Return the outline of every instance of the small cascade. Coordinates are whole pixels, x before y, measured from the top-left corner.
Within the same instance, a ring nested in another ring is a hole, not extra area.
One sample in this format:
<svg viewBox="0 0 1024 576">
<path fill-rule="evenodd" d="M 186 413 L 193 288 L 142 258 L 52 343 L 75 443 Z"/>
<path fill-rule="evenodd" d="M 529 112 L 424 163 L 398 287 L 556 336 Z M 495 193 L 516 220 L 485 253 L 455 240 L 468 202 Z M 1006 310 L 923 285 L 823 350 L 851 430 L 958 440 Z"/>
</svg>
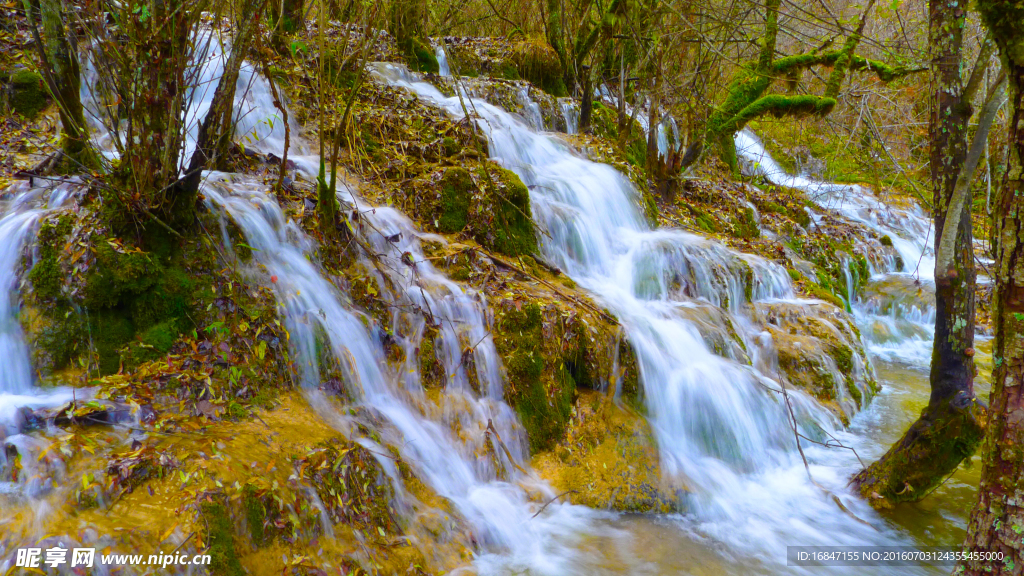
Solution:
<svg viewBox="0 0 1024 576">
<path fill-rule="evenodd" d="M 934 258 L 930 244 L 931 221 L 917 205 L 904 209 L 891 206 L 883 202 L 859 185 L 841 184 L 816 180 L 800 175 L 790 175 L 770 156 L 753 133 L 746 129 L 736 134 L 735 139 L 738 154 L 748 172 L 762 175 L 773 184 L 803 190 L 817 204 L 823 208 L 835 211 L 891 240 L 892 246 L 899 254 L 900 260 L 890 260 L 880 267 L 876 266 L 875 272 L 906 272 L 924 280 L 933 280 Z"/>
<path fill-rule="evenodd" d="M 579 119 L 579 110 L 573 98 L 568 97 L 558 99 L 566 126 L 566 133 L 571 135 L 578 133 Z"/>
<path fill-rule="evenodd" d="M 755 256 L 738 253 L 712 241 L 677 230 L 649 228 L 637 205 L 637 192 L 626 178 L 609 166 L 582 159 L 560 141 L 541 134 L 498 107 L 477 100 L 478 123 L 488 136 L 490 158 L 517 173 L 530 190 L 534 220 L 543 231 L 538 237 L 543 255 L 597 297 L 623 323 L 639 360 L 647 409 L 661 449 L 663 470 L 671 477 L 682 478 L 691 491 L 687 504 L 693 514 L 684 521 L 697 533 L 772 561 L 788 543 L 890 544 L 901 539 L 885 528 L 867 527 L 844 514 L 806 475 L 771 366 L 775 363 L 771 336 L 757 328 L 746 313 L 747 306 L 777 302 L 808 310 L 816 304 L 795 299 L 788 275 L 780 266 Z M 742 363 L 717 354 L 702 338 L 699 322 L 689 320 L 687 311 L 707 305 L 716 306 L 738 333 L 749 359 Z M 456 118 L 464 116 L 458 98 L 447 98 L 435 88 L 394 65 L 375 65 L 374 74 L 383 81 L 407 89 Z M 825 481 L 833 495 L 845 494 L 845 468 L 856 465 L 848 454 L 804 446 L 818 483 Z M 829 413 L 798 390 L 787 391 L 803 435 L 844 434 Z M 859 517 L 876 518 L 864 502 L 848 494 L 843 503 Z"/>
<path fill-rule="evenodd" d="M 66 388 L 39 389 L 35 386 L 30 351 L 25 341 L 19 318 L 19 275 L 26 246 L 33 242 L 41 219 L 48 213 L 67 205 L 84 187 L 79 180 L 71 180 L 55 183 L 42 179 L 37 187 L 26 181 L 19 181 L 0 193 L 0 359 L 4 360 L 0 374 L 0 494 L 9 493 L 32 497 L 47 492 L 52 486 L 52 480 L 45 472 L 50 465 L 57 466 L 61 463 L 54 455 L 46 456 L 50 442 L 20 433 L 33 419 L 31 411 L 62 406 L 76 397 L 76 392 Z M 20 472 L 11 469 L 8 459 L 11 454 L 19 455 Z M 77 399 L 89 398 L 88 391 L 78 390 Z"/>
<path fill-rule="evenodd" d="M 446 53 L 443 44 L 439 43 L 435 46 L 435 56 L 438 62 L 439 68 L 439 75 L 443 77 L 447 77 L 451 75 Z"/>
<path fill-rule="evenodd" d="M 323 276 L 310 257 L 314 243 L 284 213 L 265 185 L 242 176 L 210 172 L 201 189 L 211 208 L 239 227 L 258 264 L 249 272 L 259 278 L 275 277 L 275 289 L 309 402 L 342 432 L 369 447 L 382 443 L 397 450 L 420 479 L 451 503 L 472 532 L 472 539 L 480 548 L 479 565 L 512 558 L 527 565 L 543 557 L 543 564 L 579 563 L 565 543 L 575 531 L 566 527 L 588 525 L 589 510 L 573 506 L 549 505 L 541 516 L 527 494 L 555 495 L 546 485 L 521 471 L 527 456 L 526 436 L 514 412 L 504 401 L 501 362 L 488 329 L 487 302 L 482 294 L 462 289 L 432 266 L 419 247 L 422 235 L 408 218 L 392 208 L 369 206 L 344 184 L 337 196 L 344 209 L 357 214 L 355 232 L 364 250 L 361 262 L 391 312 L 387 325 L 353 307 L 344 292 Z M 445 370 L 446 382 L 439 401 L 428 400 L 419 370 L 419 352 L 427 327 L 436 329 L 435 356 Z M 324 373 L 324 350 L 329 354 L 328 369 L 338 372 L 355 407 L 342 414 L 320 385 L 332 375 Z M 300 140 L 290 154 L 304 178 L 314 178 L 321 159 L 296 153 L 304 148 Z M 274 115 L 272 99 L 255 97 L 251 101 L 254 118 Z M 391 479 L 407 510 L 417 505 L 394 472 Z M 257 146 L 263 152 L 281 154 L 280 141 L 264 137 Z M 404 360 L 401 366 L 388 365 L 388 349 L 402 348 Z M 377 441 L 359 435 L 358 423 L 376 432 Z M 392 462 L 380 460 L 385 469 L 395 470 Z M 258 76 L 251 81 L 257 87 L 263 80 Z M 222 240 L 230 246 L 226 228 Z"/>
<path fill-rule="evenodd" d="M 70 201 L 76 193 L 82 191 L 82 185 L 75 180 L 54 184 L 41 179 L 42 186 L 34 186 L 26 181 L 18 181 L 5 191 L 0 192 L 0 356 L 5 364 L 0 373 L 0 431 L 5 435 L 18 432 L 19 411 L 25 408 L 31 409 L 61 405 L 71 399 L 71 391 L 63 389 L 50 389 L 43 391 L 35 388 L 29 348 L 25 342 L 18 316 L 18 302 L 19 276 L 25 247 L 34 239 L 41 218 L 51 211 L 60 208 Z"/>
<path fill-rule="evenodd" d="M 520 88 L 517 97 L 518 102 L 522 105 L 524 116 L 527 122 L 534 130 L 541 131 L 545 129 L 542 112 L 540 107 L 530 96 L 530 86 L 527 85 Z"/>
</svg>

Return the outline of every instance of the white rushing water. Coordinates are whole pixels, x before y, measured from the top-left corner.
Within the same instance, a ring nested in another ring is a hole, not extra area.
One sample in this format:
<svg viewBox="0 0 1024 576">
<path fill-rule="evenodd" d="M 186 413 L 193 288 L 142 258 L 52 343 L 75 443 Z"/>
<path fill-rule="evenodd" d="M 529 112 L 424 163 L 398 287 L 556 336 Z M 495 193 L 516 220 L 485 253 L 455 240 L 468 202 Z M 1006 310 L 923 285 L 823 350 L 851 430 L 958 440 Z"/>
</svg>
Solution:
<svg viewBox="0 0 1024 576">
<path fill-rule="evenodd" d="M 439 75 L 443 77 L 450 76 L 450 69 L 446 53 L 442 44 L 438 43 L 435 48 L 435 56 L 438 62 L 439 68 Z"/>
<path fill-rule="evenodd" d="M 819 206 L 834 211 L 890 239 L 899 257 L 869 262 L 873 273 L 868 287 L 866 300 L 853 307 L 859 323 L 865 330 L 865 337 L 872 353 L 883 359 L 917 365 L 926 365 L 930 361 L 935 314 L 934 307 L 934 255 L 932 247 L 931 220 L 918 206 L 902 207 L 892 206 L 875 197 L 870 191 L 856 184 L 841 184 L 817 180 L 801 175 L 790 175 L 769 155 L 758 138 L 747 129 L 735 135 L 738 156 L 749 173 L 762 175 L 773 184 L 803 190 Z M 880 245 L 878 240 L 862 238 L 860 242 Z"/>
<path fill-rule="evenodd" d="M 683 538 L 755 574 L 799 571 L 786 566 L 786 545 L 886 545 L 910 543 L 844 487 L 857 462 L 851 452 L 803 445 L 817 486 L 808 480 L 781 397 L 773 342 L 750 318 L 750 304 L 816 305 L 795 298 L 787 271 L 781 266 L 683 231 L 650 228 L 638 206 L 638 194 L 627 178 L 611 167 L 584 159 L 560 140 L 546 135 L 539 108 L 526 91 L 520 94 L 530 126 L 500 108 L 473 100 L 493 160 L 518 174 L 529 188 L 542 254 L 590 292 L 621 321 L 637 354 L 648 414 L 659 444 L 664 474 L 688 486 L 684 515 L 669 518 Z M 356 214 L 354 232 L 364 247 L 361 263 L 390 312 L 385 323 L 354 307 L 344 289 L 317 267 L 314 242 L 287 216 L 266 186 L 250 177 L 214 172 L 205 175 L 202 191 L 209 208 L 221 215 L 224 242 L 230 247 L 229 221 L 238 227 L 254 254 L 247 273 L 274 287 L 308 400 L 337 429 L 370 448 L 382 443 L 398 450 L 417 476 L 454 506 L 477 548 L 476 569 L 482 573 L 552 574 L 657 573 L 657 569 L 619 549 L 614 564 L 593 549 L 595 541 L 621 543 L 629 539 L 607 514 L 556 502 L 539 509 L 555 493 L 532 474 L 518 469 L 528 461 L 526 437 L 512 409 L 504 403 L 501 361 L 489 335 L 486 297 L 447 279 L 423 256 L 420 240 L 431 239 L 394 208 L 369 206 L 343 177 L 337 197 L 343 211 Z M 17 361 L 0 372 L 0 410 L 7 397 L 43 398 L 33 387 L 28 355 L 16 318 L 17 263 L 42 214 L 66 201 L 67 189 L 15 189 L 0 221 L 0 286 L 14 297 L 0 303 L 0 353 Z M 920 215 L 908 210 L 895 217 L 861 189 L 818 187 L 819 203 L 889 235 L 906 266 L 926 268 L 926 232 L 919 231 Z M 284 130 L 267 83 L 246 66 L 240 75 L 236 97 L 237 136 L 259 151 L 282 156 Z M 802 434 L 819 439 L 824 431 L 855 447 L 864 440 L 842 429 L 835 417 L 803 393 L 789 390 Z M 707 309 L 721 310 L 742 340 L 743 358 L 720 356 L 709 348 L 691 316 Z M 376 78 L 407 89 L 458 119 L 464 107 L 400 67 L 385 64 L 372 67 Z M 439 400 L 428 400 L 419 372 L 417 351 L 429 326 L 437 330 L 436 356 L 448 376 Z M 293 123 L 289 159 L 296 163 L 298 180 L 311 181 L 321 165 Z M 342 412 L 322 389 L 323 368 L 339 375 L 356 409 Z M 405 514 L 423 505 L 405 491 L 392 461 L 382 457 Z M 215 87 L 223 57 L 219 52 L 204 63 L 199 74 Z M 783 173 L 761 149 L 758 164 L 768 178 L 783 181 Z M 213 89 L 194 93 L 187 115 L 208 108 Z M 894 261 L 874 265 L 877 275 L 902 276 Z M 659 148 L 670 146 L 668 131 L 676 128 L 663 120 L 658 126 Z M 403 351 L 404 365 L 392 367 L 386 360 L 395 346 Z M 927 310 L 915 317 L 909 300 L 899 314 L 926 324 Z M 512 462 L 487 430 L 490 425 L 501 435 Z M 789 187 L 821 184 L 786 176 Z M 360 435 L 359 424 L 375 430 L 378 441 Z M 869 313 L 897 319 L 890 308 Z M 443 48 L 437 47 L 438 59 L 448 73 Z M 841 500 L 850 513 L 844 513 L 832 498 Z M 89 93 L 86 104 L 100 101 Z"/>
<path fill-rule="evenodd" d="M 26 344 L 19 320 L 19 300 L 20 274 L 26 246 L 34 239 L 41 218 L 50 211 L 60 208 L 83 188 L 78 182 L 52 183 L 46 180 L 36 180 L 37 186 L 33 186 L 27 181 L 20 181 L 0 193 L 0 359 L 4 360 L 0 374 L 0 438 L 17 431 L 20 410 L 26 408 L 32 409 L 62 405 L 72 399 L 71 390 L 60 388 L 42 390 L 35 387 L 29 348 Z"/>
<path fill-rule="evenodd" d="M 853 514 L 871 520 L 871 527 L 841 512 L 829 496 L 809 482 L 795 445 L 771 370 L 773 349 L 770 336 L 755 329 L 743 314 L 745 301 L 795 301 L 786 270 L 759 257 L 737 253 L 701 237 L 676 230 L 649 228 L 637 205 L 637 193 L 626 178 L 609 166 L 588 161 L 557 140 L 541 134 L 494 105 L 474 101 L 479 125 L 488 136 L 490 157 L 519 175 L 529 189 L 534 219 L 544 232 L 538 237 L 543 254 L 610 309 L 625 326 L 639 360 L 647 409 L 661 448 L 663 471 L 684 480 L 692 491 L 681 523 L 698 536 L 726 545 L 727 549 L 771 563 L 783 563 L 787 544 L 890 544 L 906 540 L 891 530 L 858 498 L 846 493 L 846 477 L 856 469 L 851 454 L 805 446 L 815 480 L 841 499 Z M 680 311 L 705 301 L 729 311 L 752 356 L 749 365 L 716 355 L 704 342 L 697 328 Z M 378 78 L 409 90 L 458 119 L 463 114 L 458 98 L 446 98 L 436 88 L 408 74 L 403 68 L 385 64 L 374 67 Z M 822 429 L 855 444 L 858 440 L 840 429 L 828 413 L 800 393 L 790 392 L 804 434 L 819 434 Z"/>
<path fill-rule="evenodd" d="M 337 195 L 344 210 L 359 212 L 355 231 L 377 262 L 363 256 L 364 270 L 375 279 L 380 295 L 392 311 L 390 325 L 383 326 L 351 305 L 343 291 L 326 279 L 309 257 L 314 244 L 294 221 L 287 219 L 264 185 L 239 175 L 209 173 L 201 189 L 211 207 L 230 218 L 242 231 L 258 265 L 250 272 L 265 280 L 271 277 L 310 402 L 340 430 L 368 446 L 376 443 L 356 433 L 355 422 L 379 432 L 382 442 L 397 449 L 419 478 L 454 506 L 471 531 L 481 569 L 518 566 L 543 574 L 564 574 L 568 565 L 586 566 L 587 560 L 575 552 L 581 526 L 591 526 L 588 534 L 615 532 L 607 527 L 595 527 L 588 521 L 596 513 L 577 506 L 550 506 L 540 515 L 530 493 L 555 497 L 550 488 L 534 477 L 519 471 L 527 459 L 526 436 L 513 411 L 504 401 L 500 360 L 487 327 L 487 302 L 482 294 L 465 290 L 435 269 L 419 249 L 422 235 L 406 217 L 392 208 L 367 206 L 348 185 L 342 184 Z M 253 89 L 240 101 L 251 122 L 268 127 L 250 144 L 259 150 L 280 155 L 283 150 L 283 128 L 259 120 L 276 114 L 270 95 L 261 86 L 262 78 L 249 79 Z M 428 322 L 440 332 L 434 348 L 447 379 L 438 407 L 428 400 L 420 378 L 418 349 Z M 328 349 L 361 416 L 343 416 L 318 387 L 322 380 L 318 350 Z M 294 131 L 290 159 L 296 163 L 301 178 L 311 181 L 319 170 L 319 157 L 301 153 L 307 149 Z M 389 459 L 379 458 L 407 507 L 413 505 Z M 388 345 L 398 345 L 404 350 L 405 364 L 394 370 L 386 361 Z M 511 463 L 488 426 L 494 427 L 512 459 Z M 465 360 L 465 350 L 472 350 L 472 363 Z M 237 136 L 252 130 L 240 125 Z M 224 242 L 231 244 L 225 229 Z"/>
</svg>

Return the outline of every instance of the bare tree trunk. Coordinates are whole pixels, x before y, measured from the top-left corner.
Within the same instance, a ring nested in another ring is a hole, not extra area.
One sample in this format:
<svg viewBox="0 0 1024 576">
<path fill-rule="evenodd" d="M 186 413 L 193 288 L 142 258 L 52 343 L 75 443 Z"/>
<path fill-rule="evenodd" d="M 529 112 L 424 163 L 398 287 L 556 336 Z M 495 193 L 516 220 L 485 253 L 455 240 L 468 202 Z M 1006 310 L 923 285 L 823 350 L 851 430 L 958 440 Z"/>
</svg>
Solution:
<svg viewBox="0 0 1024 576">
<path fill-rule="evenodd" d="M 978 502 L 972 513 L 964 546 L 966 552 L 980 555 L 957 566 L 956 573 L 970 575 L 1017 575 L 1024 569 L 1024 452 L 1024 347 L 1021 343 L 1024 339 L 1024 5 L 1018 0 L 982 0 L 979 9 L 998 46 L 1009 83 L 1011 114 L 1008 143 L 1010 151 L 1005 178 L 997 193 L 993 213 L 995 248 L 993 319 L 995 331 L 993 383 L 983 449 L 983 462 Z M 982 556 L 993 553 L 1000 554 L 1001 558 Z"/>
<path fill-rule="evenodd" d="M 955 0 L 930 0 L 930 44 L 932 48 L 932 81 L 934 89 L 930 126 L 931 156 L 930 161 L 934 198 L 935 248 L 938 252 L 946 221 L 956 228 L 953 246 L 955 269 L 936 270 L 936 318 L 930 376 L 931 393 L 928 405 L 900 440 L 880 459 L 853 478 L 859 489 L 876 507 L 889 507 L 898 502 L 920 500 L 976 451 L 982 435 L 980 417 L 983 409 L 976 400 L 973 388 L 974 373 L 975 277 L 970 202 L 959 207 L 960 214 L 947 214 L 967 155 L 966 133 L 971 111 L 969 98 L 965 98 L 964 83 L 961 72 L 964 10 Z"/>
<path fill-rule="evenodd" d="M 249 50 L 258 22 L 257 16 L 262 10 L 263 0 L 247 0 L 241 8 L 238 28 L 231 44 L 231 50 L 214 93 L 209 111 L 200 126 L 196 148 L 191 158 L 185 175 L 175 186 L 169 203 L 163 211 L 166 221 L 172 225 L 187 227 L 193 218 L 202 171 L 215 167 L 217 162 L 224 157 L 234 131 L 234 99 L 241 65 Z"/>
</svg>

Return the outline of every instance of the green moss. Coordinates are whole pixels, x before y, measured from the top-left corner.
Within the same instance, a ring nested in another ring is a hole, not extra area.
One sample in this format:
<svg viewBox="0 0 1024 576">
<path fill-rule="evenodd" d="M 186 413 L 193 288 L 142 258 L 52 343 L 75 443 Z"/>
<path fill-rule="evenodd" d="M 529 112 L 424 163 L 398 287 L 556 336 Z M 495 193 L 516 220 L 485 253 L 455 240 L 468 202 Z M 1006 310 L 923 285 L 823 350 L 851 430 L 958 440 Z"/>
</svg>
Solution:
<svg viewBox="0 0 1024 576">
<path fill-rule="evenodd" d="M 10 106 L 12 110 L 29 119 L 34 119 L 49 102 L 50 98 L 42 76 L 34 71 L 22 70 L 13 73 L 10 77 Z"/>
<path fill-rule="evenodd" d="M 535 303 L 522 305 L 521 310 L 512 309 L 505 312 L 498 321 L 499 337 L 496 342 L 505 359 L 509 385 L 506 391 L 509 402 L 516 411 L 527 433 L 532 451 L 536 452 L 548 449 L 565 433 L 576 391 L 576 384 L 569 368 L 572 364 L 573 357 L 569 357 L 570 363 L 559 357 L 544 357 L 541 307 Z M 577 372 L 583 378 L 589 378 L 576 362 Z"/>
<path fill-rule="evenodd" d="M 473 193 L 476 187 L 471 175 L 465 168 L 455 167 L 445 171 L 440 183 L 441 192 L 440 199 L 440 215 L 437 220 L 437 229 L 442 232 L 451 233 L 462 231 L 465 227 L 469 218 L 469 211 Z"/>
<path fill-rule="evenodd" d="M 886 235 L 885 235 L 880 238 L 880 242 L 882 246 L 891 247 L 893 246 L 893 242 L 890 236 Z"/>
<path fill-rule="evenodd" d="M 845 310 L 846 306 L 845 302 L 830 290 L 821 286 L 814 285 L 810 285 L 806 288 L 812 297 L 828 302 L 840 308 Z"/>
<path fill-rule="evenodd" d="M 219 502 L 205 502 L 200 505 L 202 520 L 199 524 L 206 530 L 203 535 L 207 548 L 206 553 L 210 555 L 210 573 L 220 576 L 241 576 L 245 574 L 236 552 L 233 537 L 233 525 L 225 506 Z"/>
<path fill-rule="evenodd" d="M 89 313 L 89 335 L 97 356 L 98 366 L 101 374 L 117 373 L 121 360 L 119 350 L 132 339 L 135 333 L 134 327 L 128 315 L 123 310 L 111 309 L 103 309 Z"/>
<path fill-rule="evenodd" d="M 248 484 L 243 488 L 242 499 L 242 503 L 246 518 L 246 523 L 252 543 L 258 547 L 261 547 L 267 544 L 267 535 L 264 526 L 267 514 L 266 509 L 261 499 L 257 496 L 255 486 Z"/>
<path fill-rule="evenodd" d="M 733 218 L 733 235 L 738 238 L 749 239 L 755 239 L 760 237 L 761 233 L 755 215 L 753 208 L 747 206 L 739 216 Z"/>
<path fill-rule="evenodd" d="M 557 53 L 544 41 L 536 41 L 524 40 L 514 45 L 512 52 L 512 60 L 516 66 L 518 75 L 547 92 L 557 97 L 569 95 L 563 80 L 563 70 Z"/>
<path fill-rule="evenodd" d="M 37 237 L 38 259 L 29 273 L 28 277 L 37 296 L 41 299 L 55 301 L 62 300 L 61 289 L 63 285 L 65 276 L 60 265 L 60 258 L 61 252 L 72 227 L 72 217 L 68 214 L 64 214 L 55 219 L 47 219 L 40 227 Z"/>
<path fill-rule="evenodd" d="M 830 350 L 830 355 L 836 363 L 837 367 L 842 374 L 848 374 L 852 373 L 853 367 L 853 361 L 852 363 L 853 353 L 849 347 L 842 345 L 833 345 Z"/>
<path fill-rule="evenodd" d="M 788 211 L 788 217 L 795 222 L 805 229 L 805 230 L 809 228 L 811 223 L 811 219 L 810 215 L 802 205 L 794 205 Z"/>
<path fill-rule="evenodd" d="M 521 396 L 517 399 L 516 410 L 528 434 L 531 451 L 538 452 L 551 448 L 563 435 L 568 424 L 577 386 L 563 364 L 557 371 L 555 375 L 556 384 L 553 388 L 551 395 L 541 382 L 537 380 L 532 381 Z"/>
<path fill-rule="evenodd" d="M 856 402 L 857 406 L 862 406 L 863 396 L 860 390 L 856 385 L 852 377 L 846 377 L 846 386 L 849 393 L 852 399 Z"/>
<path fill-rule="evenodd" d="M 422 338 L 419 345 L 418 356 L 419 370 L 422 383 L 425 388 L 443 388 L 445 384 L 445 370 L 436 357 L 435 340 L 438 331 L 434 328 L 428 328 Z"/>
<path fill-rule="evenodd" d="M 421 40 L 414 38 L 408 38 L 400 48 L 405 57 L 407 63 L 412 70 L 437 74 L 439 71 L 439 64 L 433 50 Z"/>
<path fill-rule="evenodd" d="M 461 150 L 462 146 L 453 138 L 449 136 L 445 136 L 442 141 L 442 146 L 447 156 L 452 156 L 456 154 Z"/>
<path fill-rule="evenodd" d="M 516 174 L 508 170 L 497 168 L 496 190 L 488 190 L 492 213 L 490 217 L 491 230 L 477 230 L 478 241 L 502 253 L 515 256 L 533 253 L 537 249 L 528 190 Z"/>
</svg>

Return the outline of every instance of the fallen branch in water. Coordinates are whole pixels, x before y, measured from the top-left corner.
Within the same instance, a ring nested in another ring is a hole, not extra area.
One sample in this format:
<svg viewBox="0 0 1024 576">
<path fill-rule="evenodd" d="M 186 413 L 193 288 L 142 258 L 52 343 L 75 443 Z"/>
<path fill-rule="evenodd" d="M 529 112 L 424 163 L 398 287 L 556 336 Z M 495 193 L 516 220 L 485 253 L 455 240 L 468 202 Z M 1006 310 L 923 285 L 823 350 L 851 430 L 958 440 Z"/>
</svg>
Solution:
<svg viewBox="0 0 1024 576">
<path fill-rule="evenodd" d="M 552 498 L 545 503 L 531 518 L 532 519 L 537 517 L 548 505 L 566 495 L 572 493 L 577 493 L 577 490 L 568 490 Z"/>
</svg>

